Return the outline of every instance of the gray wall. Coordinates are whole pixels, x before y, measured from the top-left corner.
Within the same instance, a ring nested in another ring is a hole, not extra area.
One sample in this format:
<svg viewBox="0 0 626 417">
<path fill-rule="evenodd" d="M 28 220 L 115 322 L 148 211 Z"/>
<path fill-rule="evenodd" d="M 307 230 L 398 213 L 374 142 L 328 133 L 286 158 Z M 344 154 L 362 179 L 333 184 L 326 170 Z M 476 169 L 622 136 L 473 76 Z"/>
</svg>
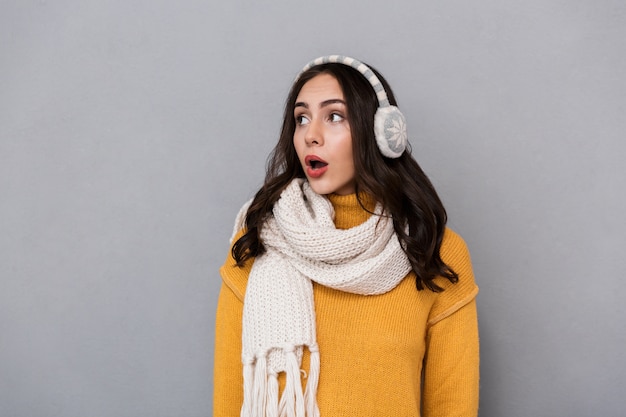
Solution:
<svg viewBox="0 0 626 417">
<path fill-rule="evenodd" d="M 284 99 L 293 77 L 307 60 L 328 53 L 347 53 L 373 64 L 388 78 L 407 117 L 415 155 L 438 188 L 449 211 L 450 225 L 463 235 L 471 248 L 478 284 L 482 351 L 481 416 L 617 416 L 626 414 L 626 310 L 624 306 L 626 259 L 626 165 L 626 5 L 619 1 L 565 0 L 489 1 L 297 1 L 76 1 L 1 1 L 0 12 L 0 416 L 82 416 L 211 416 L 213 325 L 221 265 L 236 210 L 261 184 L 265 159 L 276 140 Z"/>
</svg>

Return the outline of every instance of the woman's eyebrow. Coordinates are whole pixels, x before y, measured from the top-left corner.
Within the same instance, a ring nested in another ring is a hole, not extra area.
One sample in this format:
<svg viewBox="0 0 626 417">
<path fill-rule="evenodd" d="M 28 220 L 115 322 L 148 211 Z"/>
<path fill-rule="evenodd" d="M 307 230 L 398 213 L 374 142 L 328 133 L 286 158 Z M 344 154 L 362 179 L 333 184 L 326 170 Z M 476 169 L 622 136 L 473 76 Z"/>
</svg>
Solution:
<svg viewBox="0 0 626 417">
<path fill-rule="evenodd" d="M 320 105 L 320 108 L 333 104 L 337 104 L 337 103 L 345 105 L 346 104 L 344 100 L 340 99 L 331 99 L 323 101 Z"/>
<path fill-rule="evenodd" d="M 322 102 L 321 102 L 319 107 L 321 108 L 329 105 L 338 103 L 341 104 L 345 105 L 346 104 L 344 100 L 340 99 L 330 99 Z M 304 102 L 296 102 L 294 106 L 295 107 L 303 107 L 307 109 L 310 108 L 308 104 Z"/>
</svg>

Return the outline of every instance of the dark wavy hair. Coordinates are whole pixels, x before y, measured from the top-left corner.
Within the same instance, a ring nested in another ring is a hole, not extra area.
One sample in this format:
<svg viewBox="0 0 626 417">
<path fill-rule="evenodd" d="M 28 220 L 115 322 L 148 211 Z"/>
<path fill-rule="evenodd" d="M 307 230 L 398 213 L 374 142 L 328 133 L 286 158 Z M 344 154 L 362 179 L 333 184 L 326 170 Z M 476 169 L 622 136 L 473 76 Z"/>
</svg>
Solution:
<svg viewBox="0 0 626 417">
<path fill-rule="evenodd" d="M 329 74 L 336 78 L 342 89 L 347 109 L 347 119 L 351 128 L 355 173 L 355 190 L 359 203 L 364 206 L 359 196 L 364 192 L 382 204 L 387 214 L 392 217 L 395 231 L 416 275 L 416 289 L 421 290 L 427 288 L 435 292 L 443 291 L 433 280 L 440 275 L 455 284 L 459 276 L 441 259 L 440 250 L 447 219 L 446 211 L 432 184 L 413 157 L 409 147 L 398 159 L 385 158 L 378 149 L 374 135 L 374 115 L 378 107 L 378 100 L 370 83 L 356 70 L 343 64 L 330 63 L 312 67 L 302 74 L 293 85 L 286 101 L 283 123 L 278 143 L 268 158 L 264 184 L 256 194 L 248 210 L 245 223 L 246 231 L 232 246 L 232 256 L 240 267 L 245 261 L 262 254 L 265 250 L 259 234 L 267 217 L 272 215 L 272 210 L 281 193 L 294 178 L 306 178 L 293 144 L 295 127 L 294 110 L 296 98 L 305 83 L 320 74 Z M 382 82 L 392 105 L 397 105 L 392 90 L 384 78 L 374 69 L 370 67 Z"/>
</svg>

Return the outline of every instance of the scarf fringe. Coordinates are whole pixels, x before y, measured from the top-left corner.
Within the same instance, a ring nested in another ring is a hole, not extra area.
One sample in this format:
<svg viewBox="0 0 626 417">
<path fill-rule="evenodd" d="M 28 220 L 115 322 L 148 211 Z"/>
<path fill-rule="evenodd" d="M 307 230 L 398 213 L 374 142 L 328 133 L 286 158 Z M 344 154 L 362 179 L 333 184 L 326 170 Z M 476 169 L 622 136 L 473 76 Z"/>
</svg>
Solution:
<svg viewBox="0 0 626 417">
<path fill-rule="evenodd" d="M 253 400 L 252 395 L 254 388 L 254 359 L 251 360 L 244 360 L 243 372 L 244 386 L 244 396 L 243 403 L 241 411 L 241 417 L 253 417 L 252 410 Z"/>
<path fill-rule="evenodd" d="M 267 399 L 266 406 L 266 417 L 279 417 L 278 405 L 279 403 L 278 397 L 279 389 L 279 385 L 277 375 L 275 372 L 270 372 L 268 379 Z"/>
<path fill-rule="evenodd" d="M 285 388 L 280 400 L 279 407 L 280 417 L 305 417 L 304 397 L 302 392 L 300 376 L 300 370 L 298 360 L 294 348 L 285 351 L 285 365 L 286 381 Z"/>
<path fill-rule="evenodd" d="M 304 403 L 308 417 L 319 417 L 320 411 L 317 405 L 317 383 L 319 382 L 320 372 L 320 352 L 317 343 L 309 347 L 311 354 L 311 359 L 309 367 L 309 375 L 304 393 Z"/>
<path fill-rule="evenodd" d="M 259 356 L 256 361 L 254 373 L 253 407 L 252 408 L 253 416 L 257 416 L 264 417 L 267 399 L 266 393 L 267 387 L 267 360 L 266 356 Z"/>
<path fill-rule="evenodd" d="M 258 355 L 256 359 L 244 361 L 244 400 L 241 411 L 241 417 L 320 417 L 319 410 L 316 399 L 317 387 L 319 379 L 320 363 L 320 357 L 318 348 L 316 344 L 309 347 L 311 353 L 310 358 L 310 368 L 304 394 L 302 391 L 301 372 L 297 355 L 294 348 L 284 350 L 286 382 L 284 390 L 279 401 L 278 397 L 279 391 L 278 375 L 269 368 L 267 362 L 267 355 Z"/>
<path fill-rule="evenodd" d="M 308 376 L 308 379 L 304 395 L 306 411 L 308 417 L 319 417 L 320 415 L 316 399 L 317 389 L 319 379 L 320 367 L 320 356 L 317 344 L 314 344 L 309 347 L 311 353 L 310 356 L 310 368 Z"/>
</svg>

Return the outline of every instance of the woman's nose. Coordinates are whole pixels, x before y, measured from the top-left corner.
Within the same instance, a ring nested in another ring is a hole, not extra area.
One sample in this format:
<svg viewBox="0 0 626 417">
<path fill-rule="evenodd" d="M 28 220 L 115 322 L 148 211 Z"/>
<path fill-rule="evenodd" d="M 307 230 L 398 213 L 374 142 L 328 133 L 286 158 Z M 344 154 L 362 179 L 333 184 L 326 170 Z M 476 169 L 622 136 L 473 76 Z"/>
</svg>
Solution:
<svg viewBox="0 0 626 417">
<path fill-rule="evenodd" d="M 310 146 L 317 145 L 323 145 L 323 128 L 320 122 L 315 120 L 312 120 L 309 125 L 306 132 L 305 136 L 305 140 L 306 144 Z"/>
</svg>

